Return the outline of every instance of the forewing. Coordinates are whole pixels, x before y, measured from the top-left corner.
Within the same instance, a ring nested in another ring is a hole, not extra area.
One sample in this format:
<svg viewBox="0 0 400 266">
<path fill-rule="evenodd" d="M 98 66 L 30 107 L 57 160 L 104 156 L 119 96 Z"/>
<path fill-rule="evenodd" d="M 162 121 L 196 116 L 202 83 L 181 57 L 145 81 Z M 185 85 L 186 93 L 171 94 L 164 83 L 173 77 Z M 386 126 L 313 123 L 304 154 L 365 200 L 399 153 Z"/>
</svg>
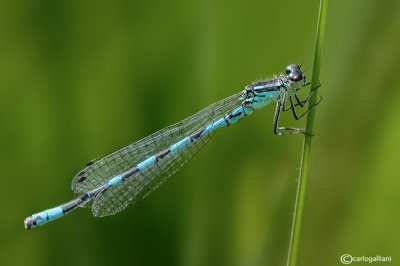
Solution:
<svg viewBox="0 0 400 266">
<path fill-rule="evenodd" d="M 237 93 L 211 105 L 178 123 L 167 127 L 119 150 L 101 158 L 96 160 L 81 171 L 73 178 L 71 186 L 73 192 L 77 194 L 81 194 L 93 189 L 103 184 L 113 177 L 127 171 L 146 159 L 151 156 L 167 148 L 173 144 L 187 136 L 195 133 L 222 115 L 228 112 L 240 104 L 241 93 Z M 179 161 L 183 159 L 171 158 Z M 207 137 L 203 139 L 206 141 Z"/>
<path fill-rule="evenodd" d="M 160 160 L 139 171 L 124 181 L 106 190 L 95 198 L 92 207 L 92 211 L 94 215 L 99 217 L 112 215 L 124 209 L 129 205 L 134 203 L 144 198 L 157 188 L 171 176 L 175 173 L 189 160 L 197 153 L 212 136 L 213 132 L 204 135 L 195 141 L 183 147 L 176 152 L 170 153 Z M 189 135 L 196 133 L 210 123 L 214 122 L 222 116 L 237 107 L 240 103 L 239 99 L 240 93 L 210 106 L 191 117 L 182 121 L 179 127 L 179 133 L 171 133 L 170 139 L 174 141 L 169 141 L 167 145 L 160 138 L 154 138 L 147 141 L 154 143 L 154 150 L 160 151 L 169 147 L 173 144 Z M 191 129 L 187 128 L 187 123 L 191 123 Z M 182 130 L 185 133 L 181 134 Z M 147 155 L 153 155 L 153 153 Z"/>
</svg>

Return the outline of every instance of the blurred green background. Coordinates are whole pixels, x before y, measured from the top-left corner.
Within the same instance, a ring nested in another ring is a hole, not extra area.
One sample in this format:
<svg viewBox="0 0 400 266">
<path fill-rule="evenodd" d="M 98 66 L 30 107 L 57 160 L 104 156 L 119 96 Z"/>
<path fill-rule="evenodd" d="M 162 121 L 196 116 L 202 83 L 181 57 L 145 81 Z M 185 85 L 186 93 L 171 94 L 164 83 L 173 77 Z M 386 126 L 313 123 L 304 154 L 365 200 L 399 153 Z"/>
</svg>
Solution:
<svg viewBox="0 0 400 266">
<path fill-rule="evenodd" d="M 228 129 L 221 129 L 205 148 L 177 174 L 146 199 L 116 215 L 104 218 L 93 218 L 89 209 L 79 209 L 64 218 L 28 232 L 23 229 L 23 219 L 31 214 L 71 200 L 70 180 L 91 159 L 115 150 L 185 118 L 214 102 L 242 90 L 246 84 L 283 72 L 287 64 L 300 62 L 311 76 L 319 0 L 301 1 L 211 1 L 207 0 L 137 1 L 2 1 L 0 10 L 0 92 L 1 180 L 0 265 L 233 265 L 285 265 L 287 254 L 302 141 L 302 136 L 279 137 L 272 134 L 274 106 L 269 106 Z M 308 182 L 299 259 L 299 265 L 341 265 L 339 257 L 346 253 L 356 256 L 392 256 L 392 265 L 399 265 L 400 229 L 400 176 L 399 172 L 400 100 L 399 66 L 400 54 L 400 1 L 360 1 L 329 0 L 322 64 L 320 95 L 325 96 L 317 112 L 310 176 Z M 305 121 L 295 122 L 289 113 L 282 118 L 282 125 L 302 126 Z"/>
</svg>

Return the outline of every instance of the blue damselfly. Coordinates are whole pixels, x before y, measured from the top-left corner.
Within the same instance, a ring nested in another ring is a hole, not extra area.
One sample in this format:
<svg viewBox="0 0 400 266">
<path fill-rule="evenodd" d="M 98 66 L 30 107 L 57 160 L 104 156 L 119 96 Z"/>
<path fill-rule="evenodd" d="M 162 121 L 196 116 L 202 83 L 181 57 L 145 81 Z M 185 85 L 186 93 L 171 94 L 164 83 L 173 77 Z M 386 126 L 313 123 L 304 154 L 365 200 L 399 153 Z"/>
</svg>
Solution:
<svg viewBox="0 0 400 266">
<path fill-rule="evenodd" d="M 26 218 L 24 222 L 26 230 L 41 225 L 65 215 L 77 207 L 91 207 L 94 215 L 98 217 L 112 215 L 123 210 L 129 205 L 147 196 L 178 170 L 202 148 L 218 128 L 231 125 L 260 108 L 272 102 L 277 102 L 274 120 L 274 134 L 283 135 L 306 133 L 304 129 L 298 128 L 279 127 L 278 123 L 281 112 L 291 110 L 296 120 L 302 117 L 318 105 L 320 101 L 299 116 L 296 111 L 295 106 L 304 107 L 315 90 L 311 91 L 305 101 L 301 101 L 297 93 L 298 90 L 307 85 L 306 78 L 299 65 L 291 64 L 286 69 L 286 75 L 248 85 L 244 90 L 213 104 L 178 123 L 165 128 L 147 137 L 106 156 L 91 162 L 73 178 L 71 186 L 72 190 L 76 195 L 75 199 L 54 208 L 43 211 Z M 291 106 L 284 107 L 288 99 Z"/>
</svg>

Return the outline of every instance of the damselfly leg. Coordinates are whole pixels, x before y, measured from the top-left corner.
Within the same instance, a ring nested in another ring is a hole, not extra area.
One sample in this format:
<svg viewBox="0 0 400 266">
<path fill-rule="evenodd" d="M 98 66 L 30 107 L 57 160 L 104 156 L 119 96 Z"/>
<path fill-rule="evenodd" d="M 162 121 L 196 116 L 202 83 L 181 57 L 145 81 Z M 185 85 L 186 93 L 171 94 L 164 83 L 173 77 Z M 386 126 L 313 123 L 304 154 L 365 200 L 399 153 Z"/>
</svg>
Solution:
<svg viewBox="0 0 400 266">
<path fill-rule="evenodd" d="M 297 102 L 295 105 L 292 97 L 289 93 L 284 95 L 282 100 L 277 102 L 274 120 L 274 134 L 279 135 L 283 135 L 302 134 L 311 135 L 313 134 L 308 134 L 304 128 L 281 127 L 278 126 L 279 119 L 281 111 L 287 111 L 291 109 L 293 113 L 294 119 L 298 120 L 307 114 L 317 106 L 321 102 L 322 98 L 308 110 L 299 116 L 296 111 L 295 106 L 300 106 L 302 109 L 310 99 L 315 90 L 321 86 L 319 84 L 318 87 L 312 90 L 305 101 L 301 101 L 296 92 L 294 91 L 293 93 L 295 96 Z M 290 107 L 285 108 L 287 97 L 289 97 Z M 278 132 L 280 131 L 291 131 L 289 132 Z"/>
<path fill-rule="evenodd" d="M 321 96 L 320 100 L 316 103 L 314 105 L 301 115 L 299 117 L 296 111 L 295 106 L 293 102 L 292 96 L 290 94 L 288 95 L 291 106 L 291 107 L 293 114 L 294 118 L 297 120 L 298 120 L 307 114 L 312 110 L 322 101 L 322 97 Z M 284 100 L 286 100 L 285 97 Z"/>
<path fill-rule="evenodd" d="M 279 127 L 278 124 L 283 104 L 281 101 L 278 101 L 276 107 L 274 119 L 274 134 L 279 135 L 284 135 L 303 134 L 308 134 L 304 131 L 306 130 L 301 128 L 297 128 Z M 290 132 L 278 132 L 280 131 L 284 131 L 291 130 Z"/>
<path fill-rule="evenodd" d="M 298 95 L 296 91 L 293 92 L 297 102 L 297 103 L 293 105 L 296 106 L 304 107 L 304 106 L 310 99 L 314 92 L 315 91 L 322 85 L 320 83 L 316 88 L 311 91 L 306 100 L 302 101 L 301 100 Z M 290 106 L 286 108 L 285 105 L 285 101 L 282 108 L 282 111 L 287 111 L 291 109 L 293 108 Z M 310 83 L 308 83 L 303 87 L 310 85 Z"/>
</svg>

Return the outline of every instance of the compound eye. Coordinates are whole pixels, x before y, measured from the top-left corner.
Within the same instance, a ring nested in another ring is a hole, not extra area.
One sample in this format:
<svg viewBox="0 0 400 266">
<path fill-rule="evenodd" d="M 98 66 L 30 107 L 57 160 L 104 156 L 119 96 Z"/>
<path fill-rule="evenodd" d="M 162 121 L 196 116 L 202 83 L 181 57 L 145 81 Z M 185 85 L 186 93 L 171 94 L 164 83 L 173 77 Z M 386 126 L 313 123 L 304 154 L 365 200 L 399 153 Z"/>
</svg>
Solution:
<svg viewBox="0 0 400 266">
<path fill-rule="evenodd" d="M 286 70 L 286 74 L 289 75 L 292 71 L 293 70 L 289 67 L 287 67 Z"/>
</svg>

